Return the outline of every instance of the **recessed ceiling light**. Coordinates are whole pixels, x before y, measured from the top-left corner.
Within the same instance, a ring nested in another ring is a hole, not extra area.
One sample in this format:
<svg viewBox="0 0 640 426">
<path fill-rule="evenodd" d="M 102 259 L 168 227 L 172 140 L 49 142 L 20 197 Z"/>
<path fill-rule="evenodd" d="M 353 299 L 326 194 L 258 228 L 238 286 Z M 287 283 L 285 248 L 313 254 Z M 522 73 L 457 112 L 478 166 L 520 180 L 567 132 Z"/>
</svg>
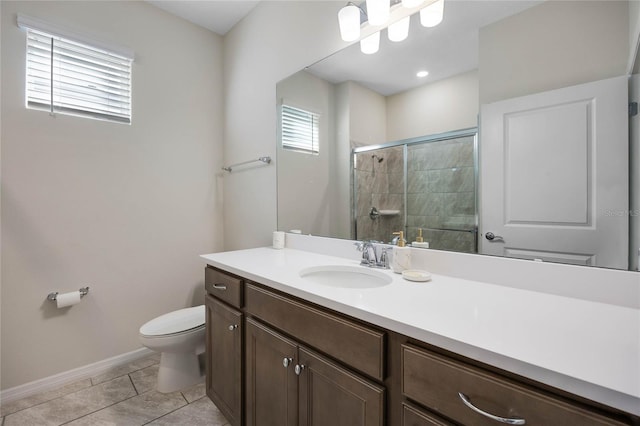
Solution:
<svg viewBox="0 0 640 426">
<path fill-rule="evenodd" d="M 428 71 L 426 71 L 422 70 L 422 71 L 417 72 L 416 76 L 420 78 L 422 78 L 428 76 Z"/>
</svg>

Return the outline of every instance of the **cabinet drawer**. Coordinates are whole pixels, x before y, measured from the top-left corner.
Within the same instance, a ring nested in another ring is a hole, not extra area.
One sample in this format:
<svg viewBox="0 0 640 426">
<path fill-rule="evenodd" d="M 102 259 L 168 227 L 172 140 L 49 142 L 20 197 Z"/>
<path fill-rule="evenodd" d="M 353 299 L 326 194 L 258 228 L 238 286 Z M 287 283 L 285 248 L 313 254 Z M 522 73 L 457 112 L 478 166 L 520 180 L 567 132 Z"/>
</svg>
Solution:
<svg viewBox="0 0 640 426">
<path fill-rule="evenodd" d="M 261 319 L 290 335 L 366 374 L 371 377 L 382 381 L 384 377 L 384 333 L 364 327 L 354 322 L 349 321 L 332 314 L 313 308 L 252 285 L 247 283 L 246 290 L 246 308 L 248 313 Z"/>
<path fill-rule="evenodd" d="M 402 419 L 402 426 L 454 426 L 453 423 L 448 422 L 422 410 L 413 407 L 407 404 L 403 404 Z"/>
<path fill-rule="evenodd" d="M 205 267 L 205 288 L 208 293 L 238 308 L 242 307 L 242 297 L 243 291 L 241 278 L 234 276 L 210 267 Z"/>
<path fill-rule="evenodd" d="M 621 423 L 562 401 L 501 377 L 419 348 L 402 345 L 402 390 L 405 396 L 464 425 L 493 426 L 499 423 L 481 414 L 475 412 L 464 404 L 458 392 L 464 394 L 475 407 L 499 417 L 524 419 L 527 426 L 546 425 L 578 425 L 582 426 L 609 425 L 623 425 Z"/>
</svg>

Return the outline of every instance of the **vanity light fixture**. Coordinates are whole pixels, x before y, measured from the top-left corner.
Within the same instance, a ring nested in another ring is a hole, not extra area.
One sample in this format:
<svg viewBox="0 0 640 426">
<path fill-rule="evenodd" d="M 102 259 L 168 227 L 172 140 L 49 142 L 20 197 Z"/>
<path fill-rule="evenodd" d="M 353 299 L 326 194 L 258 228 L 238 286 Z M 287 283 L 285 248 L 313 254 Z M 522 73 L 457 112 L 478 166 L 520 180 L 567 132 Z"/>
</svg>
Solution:
<svg viewBox="0 0 640 426">
<path fill-rule="evenodd" d="M 426 7 L 420 11 L 420 20 L 421 24 L 425 27 L 434 27 L 441 23 L 443 19 L 444 11 L 444 0 L 438 0 Z"/>
<path fill-rule="evenodd" d="M 380 33 L 379 31 L 365 38 L 360 41 L 360 45 L 362 53 L 367 54 L 373 54 L 377 52 L 379 48 L 380 40 Z"/>
<path fill-rule="evenodd" d="M 428 71 L 424 70 L 422 70 L 416 73 L 416 75 L 417 77 L 422 78 L 427 77 L 429 75 Z"/>
<path fill-rule="evenodd" d="M 408 16 L 390 25 L 387 30 L 388 34 L 389 41 L 397 42 L 405 40 L 408 36 L 410 20 L 410 16 Z"/>
<path fill-rule="evenodd" d="M 395 6 L 401 2 L 405 8 L 418 8 L 427 0 L 366 0 L 366 11 L 356 4 L 350 1 L 338 11 L 338 16 L 341 38 L 348 42 L 355 41 L 361 37 L 361 24 L 367 22 L 373 26 L 380 26 L 386 24 L 390 16 L 391 4 Z M 438 25 L 443 20 L 444 8 L 444 0 L 437 0 L 420 10 L 420 19 L 422 26 L 431 27 Z M 398 42 L 408 38 L 410 20 L 409 15 L 388 26 L 387 31 L 390 41 Z M 377 32 L 360 41 L 361 51 L 366 54 L 373 54 L 379 50 L 380 34 Z M 360 17 L 364 16 L 364 20 Z"/>
<path fill-rule="evenodd" d="M 338 13 L 338 17 L 341 36 L 342 39 L 347 42 L 354 41 L 360 38 L 360 29 L 361 23 L 360 14 L 363 10 L 350 1 L 347 5 L 340 9 Z"/>
<path fill-rule="evenodd" d="M 386 24 L 389 19 L 390 15 L 390 0 L 366 0 L 367 13 L 368 17 L 369 24 L 374 26 L 378 26 Z"/>
</svg>

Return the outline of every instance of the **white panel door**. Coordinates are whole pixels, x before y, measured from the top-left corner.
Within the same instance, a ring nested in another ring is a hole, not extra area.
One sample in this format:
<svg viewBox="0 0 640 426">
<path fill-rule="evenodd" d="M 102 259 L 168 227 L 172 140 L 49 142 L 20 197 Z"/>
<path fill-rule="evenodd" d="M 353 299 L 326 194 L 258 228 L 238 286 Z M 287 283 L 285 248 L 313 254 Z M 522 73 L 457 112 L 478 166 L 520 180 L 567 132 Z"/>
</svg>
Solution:
<svg viewBox="0 0 640 426">
<path fill-rule="evenodd" d="M 483 105 L 481 111 L 479 162 L 480 170 L 479 248 L 481 253 L 529 259 L 628 269 L 628 112 L 627 77 L 619 77 Z"/>
</svg>

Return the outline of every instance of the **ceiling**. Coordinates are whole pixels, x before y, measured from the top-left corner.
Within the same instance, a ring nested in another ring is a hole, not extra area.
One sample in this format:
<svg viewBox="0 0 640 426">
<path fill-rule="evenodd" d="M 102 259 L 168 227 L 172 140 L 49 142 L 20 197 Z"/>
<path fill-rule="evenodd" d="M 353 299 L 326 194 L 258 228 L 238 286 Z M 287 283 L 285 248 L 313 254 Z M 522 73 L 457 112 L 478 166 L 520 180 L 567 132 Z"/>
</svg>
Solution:
<svg viewBox="0 0 640 426">
<path fill-rule="evenodd" d="M 418 13 L 411 17 L 409 37 L 401 42 L 390 42 L 385 31 L 381 34 L 380 49 L 376 54 L 367 55 L 360 52 L 358 42 L 308 67 L 306 70 L 319 77 L 336 84 L 346 81 L 355 81 L 385 96 L 401 92 L 425 84 L 430 83 L 478 68 L 479 28 L 523 11 L 543 2 L 540 0 L 498 1 L 486 0 L 447 0 L 445 4 L 444 21 L 434 28 L 421 27 Z M 429 74 L 428 78 L 420 79 L 415 75 L 419 70 L 427 70 Z"/>
<path fill-rule="evenodd" d="M 493 0 L 447 0 L 445 4 L 445 14 L 443 22 L 435 28 L 424 28 L 419 23 L 418 14 L 412 15 L 409 37 L 402 42 L 396 43 L 389 41 L 384 30 L 381 38 L 380 51 L 372 55 L 361 54 L 358 42 L 308 67 L 308 71 L 330 82 L 339 83 L 350 80 L 355 81 L 385 96 L 408 90 L 417 86 L 433 82 L 478 68 L 478 37 L 480 28 L 539 4 L 545 0 L 521 0 L 515 1 Z M 253 10 L 260 0 L 145 0 L 149 3 L 166 11 L 210 30 L 223 36 L 238 22 Z M 415 76 L 418 70 L 427 70 L 430 74 L 425 80 Z M 366 78 L 362 78 L 362 70 L 366 70 Z"/>
<path fill-rule="evenodd" d="M 238 22 L 245 16 L 259 3 L 259 0 L 169 0 L 146 0 L 147 2 L 168 12 L 212 31 L 220 35 L 224 35 Z"/>
</svg>

